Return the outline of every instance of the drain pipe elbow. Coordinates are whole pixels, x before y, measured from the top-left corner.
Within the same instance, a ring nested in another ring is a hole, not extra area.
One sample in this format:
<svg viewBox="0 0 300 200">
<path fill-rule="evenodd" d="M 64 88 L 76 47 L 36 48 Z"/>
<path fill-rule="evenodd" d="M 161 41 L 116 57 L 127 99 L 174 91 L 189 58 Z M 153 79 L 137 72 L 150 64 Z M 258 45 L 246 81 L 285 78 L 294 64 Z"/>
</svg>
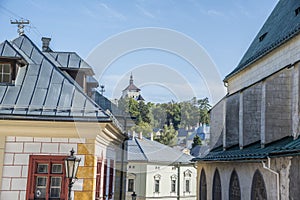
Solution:
<svg viewBox="0 0 300 200">
<path fill-rule="evenodd" d="M 266 164 L 263 160 L 262 162 L 263 168 L 267 170 L 276 175 L 276 179 L 277 191 L 277 200 L 280 200 L 280 184 L 279 173 L 271 169 L 271 159 L 268 157 L 267 156 L 268 162 L 267 160 L 268 165 L 266 167 Z"/>
</svg>

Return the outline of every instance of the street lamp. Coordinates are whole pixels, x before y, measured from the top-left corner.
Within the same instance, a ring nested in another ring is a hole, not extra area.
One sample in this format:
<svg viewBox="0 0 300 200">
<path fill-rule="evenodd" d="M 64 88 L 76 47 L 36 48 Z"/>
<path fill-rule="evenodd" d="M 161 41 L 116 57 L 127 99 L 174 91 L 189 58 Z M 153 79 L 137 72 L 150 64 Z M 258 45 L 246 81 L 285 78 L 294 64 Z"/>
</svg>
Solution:
<svg viewBox="0 0 300 200">
<path fill-rule="evenodd" d="M 81 160 L 81 159 L 74 156 L 74 152 L 75 152 L 73 148 L 72 149 L 70 152 L 70 156 L 65 159 L 66 177 L 67 178 L 69 178 L 69 183 L 68 200 L 71 200 L 71 193 L 72 187 L 76 179 L 76 176 L 79 164 Z"/>
<path fill-rule="evenodd" d="M 135 192 L 133 192 L 131 196 L 132 198 L 132 200 L 136 200 L 137 196 Z"/>
</svg>

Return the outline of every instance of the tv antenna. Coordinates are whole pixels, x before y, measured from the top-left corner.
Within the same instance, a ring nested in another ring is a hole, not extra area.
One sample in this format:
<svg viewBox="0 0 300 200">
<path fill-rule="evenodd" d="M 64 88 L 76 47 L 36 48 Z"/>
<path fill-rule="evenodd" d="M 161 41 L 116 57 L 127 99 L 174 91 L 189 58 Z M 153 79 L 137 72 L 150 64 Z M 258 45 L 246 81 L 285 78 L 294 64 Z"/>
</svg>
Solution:
<svg viewBox="0 0 300 200">
<path fill-rule="evenodd" d="M 28 20 L 20 19 L 22 20 L 18 20 L 12 21 L 12 20 L 10 21 L 12 25 L 13 24 L 17 24 L 18 28 L 18 31 L 19 35 L 23 35 L 24 33 L 24 29 L 25 25 L 30 23 L 29 20 Z"/>
</svg>

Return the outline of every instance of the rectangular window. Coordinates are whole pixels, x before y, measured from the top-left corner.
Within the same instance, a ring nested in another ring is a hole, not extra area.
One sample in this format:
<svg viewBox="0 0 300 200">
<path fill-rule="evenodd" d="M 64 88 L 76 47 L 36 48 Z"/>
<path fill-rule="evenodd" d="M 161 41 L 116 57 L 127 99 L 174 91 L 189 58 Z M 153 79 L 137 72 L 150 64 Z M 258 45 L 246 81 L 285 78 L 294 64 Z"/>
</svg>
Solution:
<svg viewBox="0 0 300 200">
<path fill-rule="evenodd" d="M 186 180 L 186 185 L 185 190 L 186 188 L 185 192 L 190 192 L 190 180 Z"/>
<path fill-rule="evenodd" d="M 133 192 L 134 190 L 134 179 L 128 179 L 128 192 Z"/>
<path fill-rule="evenodd" d="M 101 175 L 102 164 L 102 160 L 101 160 L 97 162 L 97 167 L 96 182 L 96 192 L 95 196 L 96 195 L 95 199 L 101 199 L 100 193 L 101 181 L 102 176 Z"/>
<path fill-rule="evenodd" d="M 40 199 L 40 200 L 53 199 L 67 200 L 68 186 L 68 180 L 65 176 L 64 163 L 65 156 L 43 156 L 31 155 L 29 164 L 27 186 L 27 191 L 26 198 L 27 200 Z"/>
<path fill-rule="evenodd" d="M 176 180 L 171 180 L 171 191 L 172 193 L 176 192 Z"/>
<path fill-rule="evenodd" d="M 11 83 L 12 81 L 12 73 L 11 64 L 9 63 L 1 63 L 0 66 L 0 83 Z"/>
<path fill-rule="evenodd" d="M 160 180 L 155 180 L 155 193 L 159 193 L 159 188 Z"/>
</svg>

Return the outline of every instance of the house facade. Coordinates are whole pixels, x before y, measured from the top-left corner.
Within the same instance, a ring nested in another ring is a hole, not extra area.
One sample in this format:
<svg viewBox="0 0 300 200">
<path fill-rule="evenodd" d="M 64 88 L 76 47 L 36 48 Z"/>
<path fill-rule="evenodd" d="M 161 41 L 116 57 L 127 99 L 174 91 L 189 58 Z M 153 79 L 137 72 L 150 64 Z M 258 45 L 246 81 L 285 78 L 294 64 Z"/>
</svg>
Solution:
<svg viewBox="0 0 300 200">
<path fill-rule="evenodd" d="M 81 159 L 77 175 L 77 179 L 73 187 L 72 198 L 77 199 L 122 199 L 122 189 L 125 185 L 122 161 L 124 157 L 123 153 L 125 136 L 121 127 L 111 114 L 106 112 L 90 98 L 92 89 L 97 87 L 98 83 L 93 77 L 94 73 L 90 66 L 74 52 L 54 52 L 49 46 L 50 38 L 43 38 L 43 47 L 41 51 L 26 35 L 21 35 L 12 41 L 5 41 L 0 44 L 0 157 L 0 199 L 28 200 L 33 199 L 68 199 L 68 181 L 65 175 L 65 158 L 69 156 L 71 148 L 75 150 L 75 155 Z"/>
<path fill-rule="evenodd" d="M 210 139 L 211 151 L 205 156 L 194 159 L 197 163 L 198 174 L 197 187 L 199 200 L 208 199 L 259 199 L 263 200 L 272 199 L 299 199 L 300 193 L 299 171 L 300 167 L 299 110 L 299 93 L 300 27 L 300 2 L 296 0 L 280 0 L 243 57 L 237 68 L 224 79 L 224 83 L 227 87 L 227 95 L 211 109 Z"/>
<path fill-rule="evenodd" d="M 172 148 L 154 141 L 145 138 L 140 134 L 138 137 L 134 136 L 128 140 L 128 158 L 127 173 L 126 196 L 126 200 L 131 200 L 134 191 L 137 196 L 137 200 L 155 199 L 174 200 L 179 198 L 186 200 L 196 200 L 196 178 L 197 172 L 193 165 L 191 165 L 190 161 L 192 157 Z"/>
</svg>

